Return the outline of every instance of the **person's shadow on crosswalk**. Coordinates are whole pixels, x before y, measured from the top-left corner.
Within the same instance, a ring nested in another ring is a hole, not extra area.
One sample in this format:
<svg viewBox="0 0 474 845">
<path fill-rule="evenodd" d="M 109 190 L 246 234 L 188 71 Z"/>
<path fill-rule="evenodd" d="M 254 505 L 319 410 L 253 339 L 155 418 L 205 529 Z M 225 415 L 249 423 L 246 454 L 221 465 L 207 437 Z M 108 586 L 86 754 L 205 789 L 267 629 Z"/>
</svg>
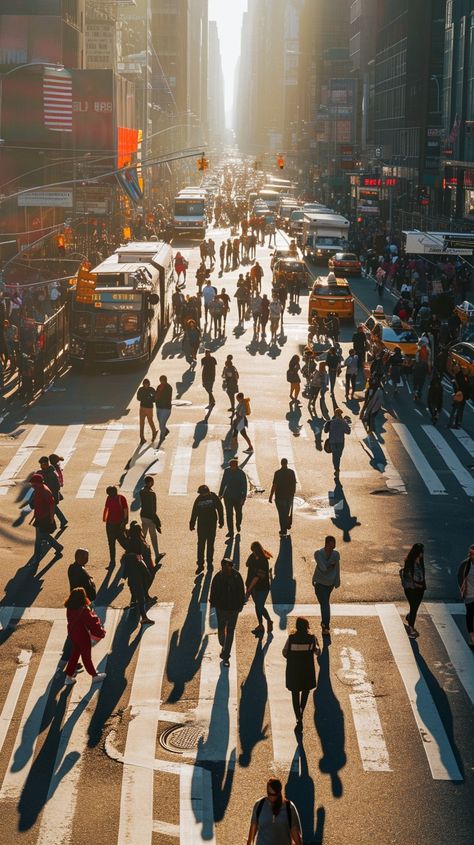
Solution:
<svg viewBox="0 0 474 845">
<path fill-rule="evenodd" d="M 343 793 L 343 785 L 339 773 L 345 766 L 347 761 L 345 749 L 345 732 L 344 713 L 332 687 L 330 673 L 329 640 L 325 637 L 321 654 L 318 659 L 319 671 L 317 687 L 314 693 L 314 720 L 316 731 L 319 736 L 323 754 L 319 762 L 319 768 L 321 772 L 329 775 L 331 779 L 332 794 L 336 798 L 340 798 Z"/>
<path fill-rule="evenodd" d="M 208 642 L 208 636 L 202 637 L 201 603 L 206 602 L 212 571 L 208 569 L 204 581 L 197 579 L 194 584 L 185 619 L 180 629 L 174 631 L 171 637 L 166 668 L 166 675 L 168 680 L 173 686 L 167 698 L 167 703 L 175 703 L 182 698 L 187 684 L 191 681 L 199 670 Z"/>
<path fill-rule="evenodd" d="M 268 694 L 268 687 L 265 672 L 264 659 L 271 641 L 268 638 L 264 646 L 262 639 L 258 639 L 254 656 L 246 678 L 241 685 L 238 722 L 241 750 L 239 757 L 239 766 L 248 767 L 251 763 L 253 749 L 261 742 L 268 739 L 268 724 L 263 725 Z"/>
<path fill-rule="evenodd" d="M 280 539 L 280 546 L 273 570 L 273 575 L 271 585 L 271 594 L 274 611 L 280 618 L 280 626 L 281 630 L 286 630 L 287 624 L 287 618 L 294 606 L 296 594 L 296 580 L 293 576 L 293 565 L 292 542 L 291 537 L 288 536 Z"/>
<path fill-rule="evenodd" d="M 285 794 L 288 799 L 292 800 L 298 810 L 302 827 L 303 841 L 306 845 L 322 845 L 324 835 L 325 809 L 322 805 L 316 809 L 316 821 L 314 812 L 316 801 L 314 780 L 310 777 L 306 753 L 303 744 L 303 738 L 301 738 L 294 756 L 285 788 Z"/>
</svg>

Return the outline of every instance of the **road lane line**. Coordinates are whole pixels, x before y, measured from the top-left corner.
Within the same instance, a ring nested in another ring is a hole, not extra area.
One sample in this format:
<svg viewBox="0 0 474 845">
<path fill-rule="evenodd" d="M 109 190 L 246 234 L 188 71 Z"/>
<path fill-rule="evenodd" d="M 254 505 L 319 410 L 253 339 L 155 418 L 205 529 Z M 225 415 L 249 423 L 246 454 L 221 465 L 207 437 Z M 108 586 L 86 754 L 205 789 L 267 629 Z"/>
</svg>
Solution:
<svg viewBox="0 0 474 845">
<path fill-rule="evenodd" d="M 33 449 L 37 448 L 40 441 L 48 429 L 48 425 L 34 425 L 18 449 L 16 453 L 11 459 L 0 475 L 0 495 L 6 495 L 11 487 L 13 482 L 32 454 Z M 7 482 L 6 486 L 3 482 Z"/>
<path fill-rule="evenodd" d="M 293 447 L 292 441 L 287 423 L 279 421 L 275 421 L 274 426 L 276 441 L 276 447 L 279 465 L 282 458 L 288 459 L 288 467 L 295 471 L 297 488 L 301 487 L 295 467 Z"/>
<path fill-rule="evenodd" d="M 194 425 L 186 423 L 179 426 L 178 443 L 174 453 L 172 469 L 168 493 L 172 496 L 182 495 L 186 495 L 188 491 L 188 481 L 190 470 L 192 455 L 192 445 L 194 438 Z"/>
<path fill-rule="evenodd" d="M 83 424 L 76 424 L 68 426 L 56 449 L 56 454 L 63 458 L 62 464 L 64 468 L 72 456 L 75 450 L 75 445 L 79 435 L 83 428 Z"/>
<path fill-rule="evenodd" d="M 172 605 L 161 604 L 149 609 L 148 614 L 155 622 L 154 626 L 143 629 L 129 701 L 131 719 L 128 726 L 124 757 L 117 845 L 151 845 L 153 829 L 154 773 L 155 751 L 160 712 L 162 683 L 166 662 Z"/>
<path fill-rule="evenodd" d="M 63 722 L 54 765 L 54 770 L 50 781 L 46 803 L 43 811 L 36 845 L 66 845 L 72 841 L 72 830 L 76 809 L 81 772 L 89 737 L 90 720 L 94 707 L 94 701 L 100 696 L 101 684 L 91 684 L 91 677 L 85 672 L 77 676 L 77 682 L 71 689 Z M 92 658 L 97 671 L 105 671 L 117 624 L 122 611 L 111 608 L 107 608 L 104 623 L 106 636 L 96 644 L 92 651 Z M 75 761 L 72 766 L 68 761 Z"/>
<path fill-rule="evenodd" d="M 53 624 L 40 661 L 19 725 L 8 767 L 0 791 L 0 800 L 19 800 L 34 761 L 34 754 L 50 690 L 66 636 L 66 618 L 64 610 L 64 617 L 62 621 Z"/>
<path fill-rule="evenodd" d="M 461 462 L 438 430 L 433 425 L 423 425 L 422 427 L 426 434 L 438 451 L 440 455 L 468 496 L 474 496 L 474 478 Z"/>
<path fill-rule="evenodd" d="M 25 650 L 21 649 L 18 659 L 18 667 L 16 670 L 12 681 L 0 715 L 0 752 L 2 748 L 15 711 L 16 706 L 25 680 L 27 675 L 32 654 L 31 650 Z"/>
<path fill-rule="evenodd" d="M 349 695 L 353 718 L 363 769 L 367 771 L 387 772 L 391 770 L 388 752 L 385 741 L 376 701 L 371 684 L 367 677 L 365 662 L 361 653 L 354 648 L 345 646 L 341 650 L 342 671 L 337 674 L 341 681 L 351 685 L 353 690 Z"/>
<path fill-rule="evenodd" d="M 405 687 L 429 766 L 434 780 L 463 781 L 442 721 L 423 675 L 416 661 L 411 644 L 397 608 L 393 605 L 377 604 L 377 608 L 381 624 L 399 672 Z"/>
<path fill-rule="evenodd" d="M 236 652 L 235 640 L 229 668 L 223 667 L 220 657 L 221 647 L 218 640 L 216 612 L 207 605 L 201 605 L 202 621 L 202 635 L 203 641 L 207 640 L 201 664 L 199 692 L 199 698 L 195 713 L 196 721 L 204 727 L 205 735 L 201 749 L 197 752 L 198 760 L 216 762 L 228 761 L 233 751 L 235 756 L 237 745 L 238 725 L 238 706 Z"/>
<path fill-rule="evenodd" d="M 392 423 L 392 426 L 409 456 L 419 473 L 424 484 L 431 495 L 446 495 L 447 491 L 438 477 L 431 467 L 428 461 L 406 426 L 399 423 Z"/>
<path fill-rule="evenodd" d="M 446 605 L 442 604 L 425 602 L 424 605 L 428 612 L 446 649 L 449 659 L 456 671 L 457 675 L 471 702 L 474 706 L 474 671 L 472 659 L 472 651 L 454 620 Z"/>
<path fill-rule="evenodd" d="M 93 465 L 102 467 L 106 467 L 111 456 L 113 449 L 117 442 L 122 431 L 122 427 L 114 423 L 108 426 L 93 460 Z M 90 471 L 85 474 L 76 495 L 76 499 L 93 498 L 103 474 L 103 470 L 98 471 Z"/>
<path fill-rule="evenodd" d="M 186 843 L 186 845 L 200 845 L 204 842 L 215 845 L 212 786 L 211 772 L 199 766 L 188 766 L 181 766 L 179 789 L 180 817 L 180 843 Z"/>
<path fill-rule="evenodd" d="M 474 441 L 464 430 L 460 429 L 451 429 L 451 433 L 456 437 L 463 447 L 469 454 L 471 458 L 474 458 Z"/>
<path fill-rule="evenodd" d="M 217 493 L 223 471 L 222 467 L 223 461 L 222 442 L 218 440 L 213 440 L 208 442 L 206 446 L 205 463 L 205 483 L 210 490 Z"/>
<path fill-rule="evenodd" d="M 285 687 L 286 660 L 283 656 L 282 651 L 288 636 L 288 631 L 275 626 L 273 632 L 273 639 L 265 656 L 265 674 L 268 686 L 268 698 L 271 720 L 271 732 L 273 747 L 273 764 L 287 769 L 296 770 L 298 763 L 295 754 L 298 744 L 291 726 L 295 724 L 295 719 L 290 692 Z"/>
</svg>

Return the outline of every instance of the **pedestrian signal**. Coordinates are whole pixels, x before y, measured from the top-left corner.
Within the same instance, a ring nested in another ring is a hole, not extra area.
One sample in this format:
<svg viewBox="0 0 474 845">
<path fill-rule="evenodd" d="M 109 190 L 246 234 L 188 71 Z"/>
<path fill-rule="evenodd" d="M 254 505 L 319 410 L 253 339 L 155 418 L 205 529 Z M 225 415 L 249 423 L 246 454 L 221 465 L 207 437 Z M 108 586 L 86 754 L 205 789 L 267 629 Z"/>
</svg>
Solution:
<svg viewBox="0 0 474 845">
<path fill-rule="evenodd" d="M 277 159 L 277 164 L 280 170 L 281 169 L 282 170 L 283 169 L 285 165 L 285 161 L 284 157 L 280 154 Z"/>
<path fill-rule="evenodd" d="M 199 171 L 204 171 L 208 169 L 209 163 L 207 159 L 205 157 L 203 153 L 202 155 L 197 161 L 197 167 Z"/>
</svg>

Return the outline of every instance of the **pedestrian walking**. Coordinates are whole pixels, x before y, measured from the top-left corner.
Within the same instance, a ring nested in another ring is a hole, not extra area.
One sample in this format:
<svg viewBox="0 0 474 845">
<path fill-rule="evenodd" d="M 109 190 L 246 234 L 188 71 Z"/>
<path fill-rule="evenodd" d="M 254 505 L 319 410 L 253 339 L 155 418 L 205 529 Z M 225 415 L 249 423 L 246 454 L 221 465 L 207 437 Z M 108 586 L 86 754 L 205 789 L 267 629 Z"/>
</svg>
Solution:
<svg viewBox="0 0 474 845">
<path fill-rule="evenodd" d="M 202 295 L 204 306 L 205 324 L 207 324 L 207 319 L 209 311 L 211 304 L 214 300 L 216 295 L 216 289 L 212 286 L 210 278 L 208 279 L 202 291 Z"/>
<path fill-rule="evenodd" d="M 288 460 L 282 457 L 280 469 L 275 471 L 269 497 L 269 501 L 271 504 L 274 498 L 279 517 L 280 531 L 280 537 L 286 537 L 288 531 L 291 527 L 292 522 L 293 502 L 296 489 L 296 475 L 293 469 L 288 467 Z"/>
<path fill-rule="evenodd" d="M 107 675 L 103 672 L 98 673 L 92 661 L 92 641 L 102 640 L 106 632 L 96 614 L 91 609 L 84 587 L 77 587 L 72 590 L 64 603 L 67 617 L 67 633 L 72 646 L 70 656 L 65 671 L 65 685 L 73 685 L 76 680 L 74 673 L 78 665 L 80 657 L 87 672 L 91 675 L 93 683 L 103 681 Z"/>
<path fill-rule="evenodd" d="M 156 438 L 157 432 L 153 417 L 153 408 L 155 400 L 155 390 L 151 386 L 149 379 L 145 378 L 142 382 L 142 385 L 139 389 L 136 397 L 140 404 L 139 412 L 140 434 L 140 443 L 146 442 L 145 433 L 145 421 L 147 421 L 152 431 L 152 441 Z"/>
<path fill-rule="evenodd" d="M 341 366 L 346 368 L 345 387 L 345 396 L 347 401 L 350 399 L 354 399 L 354 395 L 356 388 L 356 383 L 359 366 L 358 363 L 358 357 L 353 347 L 349 351 L 349 355 Z"/>
<path fill-rule="evenodd" d="M 341 373 L 341 356 L 337 347 L 331 346 L 326 355 L 326 365 L 328 369 L 328 373 L 331 396 L 334 397 L 336 377 Z"/>
<path fill-rule="evenodd" d="M 222 274 L 224 271 L 225 258 L 226 250 L 226 242 L 223 240 L 220 245 L 219 249 L 220 265 L 220 273 Z"/>
<path fill-rule="evenodd" d="M 262 298 L 259 323 L 260 323 L 261 337 L 262 341 L 266 336 L 266 326 L 268 322 L 269 316 L 270 301 L 268 300 L 268 296 L 265 294 L 263 294 Z"/>
<path fill-rule="evenodd" d="M 440 413 L 443 406 L 443 387 L 440 374 L 436 369 L 432 376 L 428 391 L 427 402 L 428 409 L 430 413 L 433 425 L 436 426 L 438 422 Z"/>
<path fill-rule="evenodd" d="M 364 411 L 361 417 L 369 435 L 373 435 L 375 430 L 375 419 L 382 407 L 383 399 L 383 391 L 380 383 L 376 383 L 372 391 L 370 396 L 364 404 Z"/>
<path fill-rule="evenodd" d="M 220 657 L 225 667 L 229 667 L 231 652 L 238 616 L 242 609 L 245 601 L 245 591 L 243 579 L 239 572 L 235 570 L 231 559 L 224 558 L 221 563 L 221 571 L 214 576 L 211 585 L 209 602 L 211 607 L 216 609 L 218 638 L 221 648 Z"/>
<path fill-rule="evenodd" d="M 282 783 L 277 777 L 272 777 L 267 780 L 266 795 L 255 803 L 252 813 L 251 822 L 246 845 L 287 845 L 302 845 L 302 832 L 300 819 L 295 805 L 284 796 Z"/>
<path fill-rule="evenodd" d="M 142 625 L 155 623 L 147 615 L 147 608 L 156 603 L 158 597 L 150 597 L 149 592 L 156 569 L 152 566 L 150 549 L 147 544 L 140 525 L 137 521 L 132 521 L 126 535 L 126 549 L 121 561 L 123 566 L 123 576 L 127 581 L 131 595 L 131 606 L 138 605 Z"/>
<path fill-rule="evenodd" d="M 197 524 L 197 555 L 196 576 L 204 570 L 204 560 L 205 556 L 208 568 L 212 568 L 214 553 L 214 548 L 217 526 L 222 529 L 224 522 L 224 514 L 222 505 L 218 496 L 209 490 L 208 485 L 201 485 L 198 489 L 198 497 L 194 500 L 189 527 L 192 532 Z"/>
<path fill-rule="evenodd" d="M 426 588 L 424 558 L 424 546 L 420 543 L 415 543 L 410 550 L 405 560 L 403 568 L 399 571 L 405 595 L 409 604 L 409 612 L 405 617 L 407 624 L 407 633 L 410 638 L 415 638 L 419 636 L 419 632 L 415 628 L 416 615 L 422 600 Z"/>
<path fill-rule="evenodd" d="M 182 279 L 183 283 L 187 282 L 186 281 L 186 272 L 188 267 L 188 263 L 186 259 L 182 255 L 179 251 L 176 253 L 174 265 L 177 276 L 177 282 L 179 283 L 182 275 Z"/>
<path fill-rule="evenodd" d="M 230 301 L 231 301 L 230 297 L 227 293 L 225 288 L 222 288 L 220 294 L 218 295 L 219 299 L 223 304 L 222 321 L 223 332 L 225 336 L 226 327 L 226 323 L 227 315 L 230 309 Z"/>
<path fill-rule="evenodd" d="M 301 385 L 300 368 L 300 356 L 295 354 L 290 360 L 286 376 L 287 381 L 290 385 L 290 392 L 289 396 L 290 400 L 290 404 L 301 404 L 298 400 Z"/>
<path fill-rule="evenodd" d="M 237 300 L 238 312 L 238 324 L 244 324 L 247 305 L 249 304 L 250 298 L 248 289 L 244 282 L 243 278 L 242 276 L 240 283 L 238 281 L 238 285 L 234 295 Z"/>
<path fill-rule="evenodd" d="M 332 419 L 327 421 L 324 427 L 324 431 L 328 434 L 329 451 L 331 451 L 334 470 L 335 480 L 339 483 L 340 471 L 340 464 L 345 442 L 345 436 L 351 433 L 350 421 L 350 417 L 343 417 L 342 409 L 336 408 Z M 325 449 L 328 450 L 328 448 L 325 443 Z"/>
<path fill-rule="evenodd" d="M 271 342 L 276 343 L 277 332 L 280 324 L 280 320 L 282 317 L 283 309 L 279 299 L 277 295 L 273 294 L 272 300 L 270 301 L 269 308 L 269 312 L 271 336 Z"/>
<path fill-rule="evenodd" d="M 213 394 L 213 390 L 216 374 L 217 360 L 211 354 L 210 349 L 205 349 L 205 355 L 201 358 L 202 376 L 202 384 L 208 395 L 208 407 L 211 407 L 215 405 L 215 399 Z"/>
<path fill-rule="evenodd" d="M 422 337 L 419 342 L 413 366 L 413 376 L 414 398 L 415 401 L 420 401 L 422 392 L 427 376 L 431 369 L 431 353 L 428 339 L 423 337 Z"/>
<path fill-rule="evenodd" d="M 250 413 L 250 400 L 245 397 L 243 393 L 240 392 L 236 394 L 237 402 L 233 424 L 232 431 L 231 449 L 235 451 L 238 447 L 238 438 L 239 432 L 248 445 L 248 448 L 243 452 L 252 453 L 254 450 L 252 444 L 246 431 L 248 424 L 248 416 Z"/>
<path fill-rule="evenodd" d="M 231 411 L 233 416 L 235 409 L 235 397 L 238 392 L 238 384 L 239 374 L 233 362 L 233 356 L 229 354 L 226 359 L 222 373 L 223 387 L 229 398 L 230 402 L 230 407 L 227 411 Z"/>
<path fill-rule="evenodd" d="M 91 603 L 95 601 L 97 593 L 96 585 L 93 579 L 86 569 L 89 559 L 89 550 L 80 548 L 75 551 L 74 562 L 68 568 L 68 578 L 70 591 L 78 587 L 82 587 L 85 591 L 88 601 Z"/>
<path fill-rule="evenodd" d="M 118 494 L 117 487 L 111 485 L 106 488 L 107 496 L 103 513 L 103 521 L 105 524 L 109 550 L 109 563 L 106 568 L 114 568 L 116 563 L 116 542 L 119 542 L 122 548 L 126 549 L 125 528 L 128 522 L 128 504 L 126 498 L 122 494 Z"/>
<path fill-rule="evenodd" d="M 272 557 L 271 553 L 265 549 L 260 542 L 254 541 L 251 545 L 251 553 L 246 561 L 247 571 L 247 577 L 245 582 L 246 590 L 246 600 L 251 596 L 254 602 L 257 619 L 257 627 L 251 632 L 258 636 L 263 636 L 265 630 L 263 623 L 264 617 L 267 622 L 267 635 L 271 634 L 273 627 L 273 622 L 265 606 L 265 603 L 270 591 L 270 574 L 269 561 Z"/>
<path fill-rule="evenodd" d="M 358 361 L 358 369 L 361 370 L 365 362 L 368 345 L 363 325 L 359 324 L 356 331 L 353 335 L 352 340 L 352 346 L 357 357 Z"/>
<path fill-rule="evenodd" d="M 316 688 L 315 655 L 320 656 L 320 648 L 316 636 L 310 632 L 308 619 L 301 617 L 297 617 L 294 630 L 289 635 L 282 652 L 286 660 L 286 671 L 285 676 L 286 688 L 292 693 L 292 703 L 296 719 L 296 732 L 303 732 L 303 716 L 310 690 Z"/>
<path fill-rule="evenodd" d="M 60 528 L 64 529 L 69 522 L 59 507 L 59 502 L 62 498 L 60 478 L 54 466 L 50 461 L 48 456 L 42 456 L 39 460 L 40 468 L 39 472 L 43 477 L 45 484 L 49 489 L 54 497 L 55 504 L 54 515 L 60 520 Z"/>
<path fill-rule="evenodd" d="M 144 479 L 144 486 L 140 491 L 140 501 L 141 505 L 140 516 L 143 534 L 145 541 L 149 532 L 155 558 L 155 565 L 158 566 L 165 553 L 159 554 L 158 534 L 161 534 L 161 521 L 157 513 L 157 502 L 156 495 L 153 489 L 154 484 L 154 480 L 153 476 L 147 475 Z"/>
<path fill-rule="evenodd" d="M 171 413 L 172 405 L 172 388 L 164 374 L 159 377 L 159 383 L 155 391 L 155 396 L 154 400 L 160 432 L 160 444 L 170 432 L 167 427 L 167 423 Z"/>
<path fill-rule="evenodd" d="M 33 558 L 33 564 L 38 565 L 42 557 L 44 542 L 55 550 L 55 557 L 59 558 L 63 552 L 63 547 L 52 535 L 56 528 L 54 517 L 56 505 L 55 499 L 49 487 L 45 485 L 43 475 L 39 472 L 33 474 L 30 481 L 33 490 L 32 505 L 34 514 L 35 540 Z"/>
<path fill-rule="evenodd" d="M 254 327 L 254 335 L 258 337 L 260 325 L 260 320 L 262 304 L 262 298 L 258 292 L 254 292 L 251 297 L 250 302 L 250 308 L 252 316 Z"/>
<path fill-rule="evenodd" d="M 336 549 L 336 539 L 329 534 L 325 539 L 324 547 L 318 550 L 314 554 L 316 565 L 313 575 L 312 582 L 321 611 L 321 626 L 323 636 L 330 634 L 330 597 L 334 588 L 339 588 L 340 584 L 340 557 L 339 553 Z"/>
<path fill-rule="evenodd" d="M 474 649 L 474 568 L 473 564 L 474 558 L 474 543 L 469 548 L 468 553 L 468 557 L 460 564 L 457 575 L 460 592 L 466 608 L 466 624 L 470 646 Z"/>
<path fill-rule="evenodd" d="M 191 319 L 187 321 L 183 339 L 183 350 L 187 361 L 190 363 L 190 367 L 195 366 L 197 359 L 197 354 L 200 346 L 201 332 L 195 320 Z"/>
<path fill-rule="evenodd" d="M 242 519 L 242 511 L 247 495 L 247 477 L 243 470 L 239 467 L 237 458 L 231 458 L 229 462 L 229 466 L 224 470 L 218 494 L 220 499 L 224 501 L 228 533 L 226 537 L 233 537 L 234 533 L 234 513 L 235 515 L 236 531 L 240 534 Z"/>
</svg>

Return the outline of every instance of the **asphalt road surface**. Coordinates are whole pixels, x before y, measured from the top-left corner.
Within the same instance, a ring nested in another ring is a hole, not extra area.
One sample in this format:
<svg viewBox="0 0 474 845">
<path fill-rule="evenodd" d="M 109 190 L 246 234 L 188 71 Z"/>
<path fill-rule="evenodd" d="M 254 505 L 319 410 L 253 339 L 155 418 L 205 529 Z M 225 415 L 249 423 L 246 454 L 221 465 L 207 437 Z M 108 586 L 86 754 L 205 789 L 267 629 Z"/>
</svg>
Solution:
<svg viewBox="0 0 474 845">
<path fill-rule="evenodd" d="M 307 293 L 301 296 L 299 313 L 287 314 L 276 346 L 255 342 L 250 321 L 237 330 L 236 271 L 211 277 L 233 297 L 224 339 L 204 338 L 218 360 L 218 376 L 227 353 L 233 354 L 243 392 L 251 398 L 250 432 L 255 455 L 237 454 L 250 482 L 240 536 L 226 546 L 225 529 L 217 534 L 215 566 L 226 552 L 243 573 L 251 542 L 257 538 L 273 555 L 269 610 L 274 622 L 273 636 L 255 639 L 253 604 L 247 604 L 239 620 L 230 668 L 221 665 L 214 617 L 207 602 L 212 571 L 195 578 L 196 534 L 189 531 L 189 517 L 198 486 L 204 482 L 216 491 L 227 457 L 222 448 L 229 429 L 228 400 L 216 379 L 216 405 L 210 412 L 198 367 L 192 372 L 170 330 L 147 372 L 154 386 L 163 372 L 173 386 L 174 402 L 167 439 L 159 449 L 149 442 L 139 446 L 137 389 L 146 371 L 140 369 L 65 375 L 24 414 L 14 403 L 4 412 L 0 429 L 1 568 L 0 797 L 3 842 L 37 845 L 174 845 L 245 843 L 252 808 L 272 773 L 281 777 L 301 816 L 305 842 L 329 845 L 473 845 L 473 669 L 455 571 L 472 539 L 471 518 L 474 495 L 474 412 L 469 404 L 462 431 L 447 430 L 445 412 L 435 430 L 423 403 L 415 404 L 409 383 L 385 398 L 376 438 L 368 438 L 358 419 L 363 384 L 355 400 L 346 404 L 341 380 L 336 385 L 336 401 L 355 420 L 342 458 L 341 489 L 335 490 L 330 456 L 318 449 L 323 418 L 311 423 L 305 403 L 290 409 L 286 373 L 289 358 L 304 347 L 307 335 Z M 137 495 L 144 473 L 153 473 L 163 527 L 159 549 L 166 553 L 153 587 L 159 601 L 150 612 L 157 625 L 141 630 L 118 568 L 110 573 L 102 512 L 107 484 L 119 484 L 136 518 Z M 335 534 L 341 555 L 342 583 L 334 598 L 332 632 L 319 659 L 318 686 L 305 711 L 303 742 L 297 742 L 281 649 L 297 615 L 306 615 L 318 634 L 321 620 L 311 583 L 314 553 L 328 533 Z M 77 546 L 90 549 L 90 571 L 99 588 L 96 605 L 108 634 L 93 650 L 95 663 L 108 674 L 103 684 L 92 686 L 85 672 L 70 689 L 56 670 L 65 634 L 66 569 Z M 60 538 L 65 547 L 62 560 L 48 554 L 37 569 L 30 565 L 34 534 L 24 495 L 40 454 L 54 452 L 65 457 L 64 511 L 70 522 Z M 424 541 L 428 586 L 418 620 L 419 640 L 409 641 L 404 628 L 405 604 L 398 572 L 409 547 Z M 276 508 L 267 501 L 273 474 L 283 456 L 296 469 L 298 485 L 291 540 L 280 541 Z M 357 322 L 378 302 L 370 279 L 353 279 Z M 193 291 L 199 252 L 195 244 L 181 243 L 190 263 L 186 291 Z M 263 291 L 271 293 L 270 249 L 256 252 L 264 270 Z M 355 327 L 343 326 L 342 341 L 346 353 Z M 228 231 L 212 230 L 217 246 Z M 394 299 L 385 293 L 387 311 Z"/>
</svg>

